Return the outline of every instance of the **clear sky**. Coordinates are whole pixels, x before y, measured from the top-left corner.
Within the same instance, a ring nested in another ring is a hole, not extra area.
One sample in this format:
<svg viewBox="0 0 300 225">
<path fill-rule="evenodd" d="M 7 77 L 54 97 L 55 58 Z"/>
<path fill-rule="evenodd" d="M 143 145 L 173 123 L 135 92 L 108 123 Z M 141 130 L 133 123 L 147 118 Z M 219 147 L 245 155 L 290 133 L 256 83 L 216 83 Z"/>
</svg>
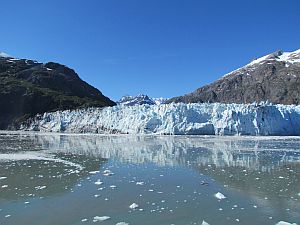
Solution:
<svg viewBox="0 0 300 225">
<path fill-rule="evenodd" d="M 292 51 L 300 48 L 300 0 L 218 0 L 88 0 L 10 0 L 1 2 L 0 21 L 0 50 L 16 57 L 35 59 L 42 62 L 53 61 L 64 64 L 76 70 L 82 79 L 96 87 L 113 100 L 117 100 L 123 95 L 129 94 L 134 95 L 142 93 L 155 97 L 172 97 L 185 94 L 213 81 L 224 74 L 250 62 L 254 58 L 281 49 L 285 51 Z"/>
</svg>

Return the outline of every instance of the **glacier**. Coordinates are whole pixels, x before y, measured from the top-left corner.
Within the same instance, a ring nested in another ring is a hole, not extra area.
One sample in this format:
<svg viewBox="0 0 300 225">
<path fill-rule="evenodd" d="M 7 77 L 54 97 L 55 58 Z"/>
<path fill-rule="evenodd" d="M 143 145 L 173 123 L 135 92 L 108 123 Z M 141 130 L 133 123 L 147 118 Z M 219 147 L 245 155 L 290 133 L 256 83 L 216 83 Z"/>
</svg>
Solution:
<svg viewBox="0 0 300 225">
<path fill-rule="evenodd" d="M 237 104 L 207 103 L 193 103 L 189 104 L 179 103 L 170 103 L 172 104 L 152 105 L 142 105 L 128 106 L 118 105 L 113 107 L 99 108 L 93 108 L 48 112 L 37 116 L 27 121 L 21 125 L 20 130 L 48 132 L 81 133 L 97 133 L 110 134 L 114 133 L 123 134 L 146 134 L 169 135 L 265 135 L 282 135 L 295 136 L 300 135 L 300 106 L 292 105 L 273 105 L 269 103 Z"/>
</svg>

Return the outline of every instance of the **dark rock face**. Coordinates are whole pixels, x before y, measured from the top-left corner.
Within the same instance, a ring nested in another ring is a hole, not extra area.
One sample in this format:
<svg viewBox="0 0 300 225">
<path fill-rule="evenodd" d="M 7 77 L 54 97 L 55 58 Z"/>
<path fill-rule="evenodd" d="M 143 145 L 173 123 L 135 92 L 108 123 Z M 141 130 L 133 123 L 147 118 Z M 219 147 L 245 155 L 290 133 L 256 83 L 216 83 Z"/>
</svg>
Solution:
<svg viewBox="0 0 300 225">
<path fill-rule="evenodd" d="M 210 102 L 233 103 L 249 103 L 267 101 L 277 104 L 300 104 L 300 51 L 298 50 L 291 53 L 276 52 L 256 60 L 245 66 L 228 74 L 211 84 L 200 88 L 190 94 L 170 99 L 169 102 L 176 102 L 195 103 Z"/>
<path fill-rule="evenodd" d="M 61 64 L 50 62 L 45 64 L 39 63 L 35 61 L 22 59 L 16 59 L 8 57 L 0 57 L 0 129 L 17 128 L 19 123 L 36 114 L 51 111 L 73 109 L 83 107 L 97 107 L 112 106 L 116 104 L 105 96 L 97 89 L 88 84 L 79 78 L 75 71 Z"/>
</svg>

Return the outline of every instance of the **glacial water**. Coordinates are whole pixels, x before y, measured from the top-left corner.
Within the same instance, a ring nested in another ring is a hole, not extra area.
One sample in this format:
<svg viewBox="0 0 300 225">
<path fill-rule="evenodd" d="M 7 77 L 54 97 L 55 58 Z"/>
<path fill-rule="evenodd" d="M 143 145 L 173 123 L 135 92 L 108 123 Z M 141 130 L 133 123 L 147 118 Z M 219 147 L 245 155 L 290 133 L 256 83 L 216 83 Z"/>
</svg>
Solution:
<svg viewBox="0 0 300 225">
<path fill-rule="evenodd" d="M 90 135 L 69 135 L 30 133 L 1 133 L 0 135 L 0 225 L 82 225 L 86 224 L 121 225 L 191 225 L 195 224 L 226 225 L 238 224 L 253 225 L 276 224 L 280 221 L 300 224 L 300 137 L 228 137 L 206 136 L 132 136 L 126 135 L 112 136 Z"/>
</svg>

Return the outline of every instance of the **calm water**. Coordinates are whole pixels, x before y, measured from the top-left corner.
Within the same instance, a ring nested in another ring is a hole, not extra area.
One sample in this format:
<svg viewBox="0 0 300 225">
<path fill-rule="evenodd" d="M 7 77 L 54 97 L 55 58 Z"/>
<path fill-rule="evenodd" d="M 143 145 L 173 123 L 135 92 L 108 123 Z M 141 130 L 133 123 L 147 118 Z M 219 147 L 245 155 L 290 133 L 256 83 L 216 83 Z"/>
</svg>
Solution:
<svg viewBox="0 0 300 225">
<path fill-rule="evenodd" d="M 0 225 L 82 225 L 86 224 L 123 225 L 177 225 L 202 224 L 203 220 L 212 225 L 246 224 L 252 225 L 275 224 L 281 221 L 300 224 L 300 138 L 224 137 L 182 137 L 121 136 L 73 135 L 55 135 L 0 133 Z M 227 197 L 221 200 L 215 196 L 219 192 L 218 197 Z"/>
</svg>

